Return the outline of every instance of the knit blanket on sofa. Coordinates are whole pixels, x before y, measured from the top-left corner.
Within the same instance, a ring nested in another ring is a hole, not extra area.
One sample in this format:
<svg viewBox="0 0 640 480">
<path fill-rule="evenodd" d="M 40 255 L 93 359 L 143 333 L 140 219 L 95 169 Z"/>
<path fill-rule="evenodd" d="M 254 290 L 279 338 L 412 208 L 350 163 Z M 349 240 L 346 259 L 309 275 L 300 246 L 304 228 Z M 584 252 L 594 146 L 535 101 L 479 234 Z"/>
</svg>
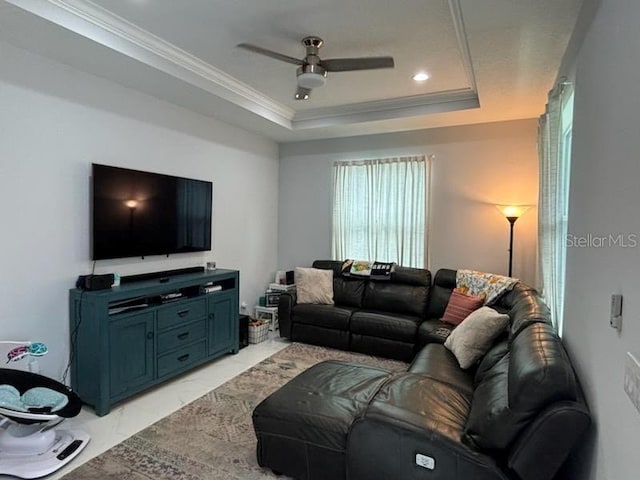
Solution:
<svg viewBox="0 0 640 480">
<path fill-rule="evenodd" d="M 465 269 L 459 269 L 456 275 L 456 288 L 462 293 L 468 295 L 484 297 L 484 301 L 485 305 L 490 305 L 496 301 L 500 296 L 512 289 L 519 279 L 500 275 Z"/>
</svg>

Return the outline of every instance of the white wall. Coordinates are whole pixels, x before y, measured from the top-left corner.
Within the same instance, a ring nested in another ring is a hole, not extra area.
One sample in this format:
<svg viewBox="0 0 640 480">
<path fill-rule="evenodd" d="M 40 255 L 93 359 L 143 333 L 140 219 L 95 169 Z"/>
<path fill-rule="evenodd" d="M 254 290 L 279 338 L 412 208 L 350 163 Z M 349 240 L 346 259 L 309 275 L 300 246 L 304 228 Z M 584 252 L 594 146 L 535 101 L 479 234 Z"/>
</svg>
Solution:
<svg viewBox="0 0 640 480">
<path fill-rule="evenodd" d="M 640 235 L 640 138 L 638 124 L 640 108 L 640 37 L 638 27 L 640 20 L 640 3 L 635 0 L 603 0 L 576 58 L 575 106 L 569 223 L 569 234 L 581 236 L 588 235 Z M 574 472 L 570 479 L 624 480 L 638 478 L 640 474 L 640 456 L 637 451 L 640 432 L 640 413 L 635 410 L 623 389 L 624 355 L 628 350 L 640 357 L 640 298 L 637 285 L 640 268 L 640 249 L 610 246 L 602 248 L 569 248 L 567 270 L 564 340 L 580 377 L 595 420 L 595 425 L 591 432 L 591 440 L 578 464 L 583 466 L 583 475 Z M 609 326 L 610 295 L 615 292 L 624 294 L 622 333 L 618 333 Z"/>
<path fill-rule="evenodd" d="M 95 162 L 213 181 L 214 189 L 212 252 L 98 262 L 95 273 L 117 272 L 124 275 L 202 265 L 208 260 L 216 260 L 219 267 L 241 270 L 241 299 L 252 305 L 276 271 L 277 237 L 278 148 L 275 143 L 238 129 L 29 53 L 0 42 L 0 211 L 2 231 L 0 238 L 0 264 L 2 268 L 0 295 L 0 339 L 28 339 L 45 341 L 51 353 L 41 361 L 43 373 L 59 378 L 68 356 L 68 289 L 73 287 L 77 275 L 91 272 L 89 236 L 90 164 Z"/>
<path fill-rule="evenodd" d="M 440 268 L 470 268 L 503 274 L 507 274 L 509 224 L 493 205 L 510 203 L 536 205 L 538 176 L 536 143 L 537 120 L 517 121 L 389 134 L 287 144 L 281 146 L 279 212 L 280 216 L 278 258 L 280 269 L 308 265 L 315 259 L 331 257 L 332 161 L 423 154 L 436 155 L 432 166 L 430 238 L 430 269 L 434 272 Z M 514 274 L 529 283 L 535 284 L 536 267 L 537 209 L 532 208 L 515 225 Z"/>
</svg>

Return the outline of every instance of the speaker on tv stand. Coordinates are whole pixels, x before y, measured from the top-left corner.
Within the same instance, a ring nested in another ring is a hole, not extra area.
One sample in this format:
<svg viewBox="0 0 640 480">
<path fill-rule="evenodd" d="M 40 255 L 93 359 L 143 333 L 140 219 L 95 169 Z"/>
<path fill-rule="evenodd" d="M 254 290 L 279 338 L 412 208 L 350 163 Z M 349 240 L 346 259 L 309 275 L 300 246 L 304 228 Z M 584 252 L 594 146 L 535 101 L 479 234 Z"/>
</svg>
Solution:
<svg viewBox="0 0 640 480">
<path fill-rule="evenodd" d="M 239 348 L 241 349 L 248 346 L 248 329 L 249 317 L 248 315 L 240 314 L 239 317 Z"/>
</svg>

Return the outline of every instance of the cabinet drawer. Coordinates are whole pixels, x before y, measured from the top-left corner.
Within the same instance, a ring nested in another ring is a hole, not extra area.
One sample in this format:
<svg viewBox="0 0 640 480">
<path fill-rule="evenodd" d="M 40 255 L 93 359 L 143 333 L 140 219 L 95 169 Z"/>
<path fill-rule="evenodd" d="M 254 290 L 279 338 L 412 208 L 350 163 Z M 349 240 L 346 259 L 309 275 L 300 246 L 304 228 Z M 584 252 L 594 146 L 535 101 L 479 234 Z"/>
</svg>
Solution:
<svg viewBox="0 0 640 480">
<path fill-rule="evenodd" d="M 206 340 L 199 341 L 200 342 L 187 346 L 169 354 L 166 354 L 158 357 L 158 363 L 157 367 L 158 377 L 160 378 L 171 373 L 182 369 L 202 359 L 206 356 Z"/>
<path fill-rule="evenodd" d="M 206 335 L 206 323 L 204 319 L 202 320 L 186 324 L 166 331 L 162 333 L 158 334 L 157 345 L 158 354 L 162 354 L 174 348 L 192 343 L 199 340 L 205 339 Z"/>
<path fill-rule="evenodd" d="M 206 300 L 204 298 L 184 302 L 181 301 L 173 305 L 161 307 L 158 312 L 158 329 L 160 330 L 202 318 L 204 318 L 206 310 Z"/>
</svg>

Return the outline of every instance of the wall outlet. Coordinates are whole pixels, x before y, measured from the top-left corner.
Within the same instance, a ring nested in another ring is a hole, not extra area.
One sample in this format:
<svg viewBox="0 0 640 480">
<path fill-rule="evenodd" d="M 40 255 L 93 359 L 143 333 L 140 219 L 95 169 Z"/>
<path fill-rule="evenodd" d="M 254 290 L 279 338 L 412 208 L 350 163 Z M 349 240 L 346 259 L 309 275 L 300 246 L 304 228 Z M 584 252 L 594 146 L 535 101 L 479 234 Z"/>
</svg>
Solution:
<svg viewBox="0 0 640 480">
<path fill-rule="evenodd" d="M 640 412 L 640 362 L 628 351 L 625 358 L 624 385 L 624 389 L 627 394 L 638 411 Z"/>
</svg>

